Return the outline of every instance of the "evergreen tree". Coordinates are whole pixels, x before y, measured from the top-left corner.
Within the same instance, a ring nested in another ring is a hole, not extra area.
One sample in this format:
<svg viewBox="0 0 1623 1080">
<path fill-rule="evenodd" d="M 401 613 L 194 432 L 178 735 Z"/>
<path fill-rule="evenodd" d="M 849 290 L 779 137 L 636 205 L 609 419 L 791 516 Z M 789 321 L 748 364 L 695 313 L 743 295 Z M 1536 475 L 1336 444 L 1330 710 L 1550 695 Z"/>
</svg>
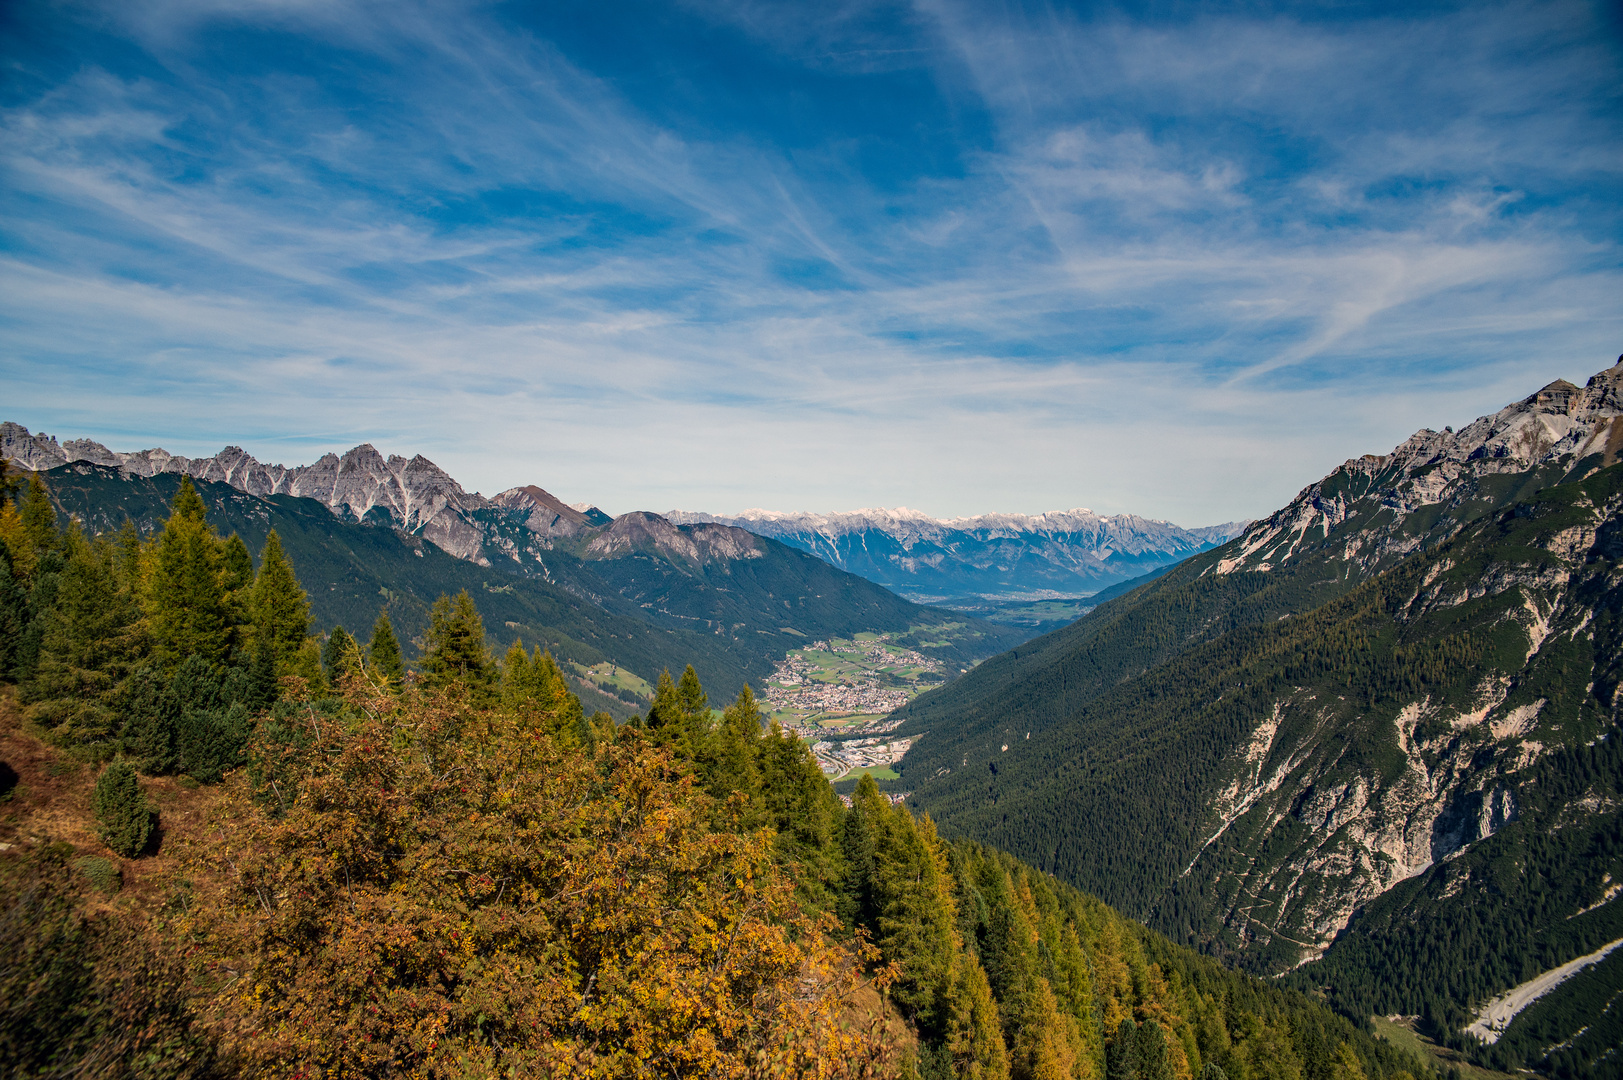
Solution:
<svg viewBox="0 0 1623 1080">
<path fill-rule="evenodd" d="M 404 665 L 399 645 L 385 607 L 379 612 L 367 650 L 368 660 L 384 676 L 392 683 L 397 685 L 404 678 Z"/>
<path fill-rule="evenodd" d="M 1175 1073 L 1169 1055 L 1165 1034 L 1159 1023 L 1153 1020 L 1147 1020 L 1139 1027 L 1137 1043 L 1139 1080 L 1175 1080 Z"/>
<path fill-rule="evenodd" d="M 683 718 L 691 729 L 701 724 L 708 728 L 710 716 L 707 694 L 703 689 L 693 666 L 688 664 L 676 687 L 676 698 Z"/>
<path fill-rule="evenodd" d="M 586 721 L 578 698 L 570 691 L 561 671 L 549 653 L 543 653 L 538 645 L 531 654 L 526 654 L 520 641 L 516 640 L 504 659 L 502 675 L 502 699 L 504 704 L 516 710 L 538 729 L 570 746 L 585 745 L 593 741 L 590 725 Z"/>
<path fill-rule="evenodd" d="M 268 534 L 261 556 L 259 570 L 252 589 L 249 606 L 256 640 L 268 643 L 275 658 L 278 673 L 292 673 L 295 669 L 309 666 L 300 662 L 300 655 L 309 634 L 310 606 L 306 593 L 300 586 L 290 563 L 284 553 L 278 534 L 273 528 Z"/>
<path fill-rule="evenodd" d="M 139 532 L 127 517 L 116 538 L 117 553 L 114 565 L 119 588 L 133 597 L 140 597 L 143 586 L 143 549 Z"/>
<path fill-rule="evenodd" d="M 23 688 L 31 719 L 49 732 L 60 745 L 99 746 L 111 753 L 119 735 L 118 686 L 136 659 L 140 648 L 138 613 L 132 597 L 118 588 L 113 569 L 113 549 L 105 540 L 94 545 L 84 540 L 73 522 L 62 544 L 69 557 L 59 577 L 54 605 L 43 615 L 40 654 L 32 677 Z"/>
<path fill-rule="evenodd" d="M 664 669 L 656 681 L 655 691 L 645 719 L 645 728 L 653 737 L 655 742 L 662 745 L 675 740 L 680 733 L 683 712 L 675 683 L 668 669 Z"/>
<path fill-rule="evenodd" d="M 254 570 L 252 558 L 242 538 L 234 532 L 224 543 L 222 558 L 223 584 L 228 593 L 235 595 L 242 594 L 251 588 L 254 580 Z"/>
<path fill-rule="evenodd" d="M 163 673 L 149 665 L 134 670 L 120 686 L 121 743 L 125 754 L 139 770 L 150 775 L 162 775 L 173 771 L 177 764 L 176 735 L 181 709 Z"/>
<path fill-rule="evenodd" d="M 1227 1075 L 1223 1069 L 1214 1062 L 1208 1061 L 1204 1063 L 1201 1071 L 1199 1080 L 1228 1080 Z"/>
<path fill-rule="evenodd" d="M 1139 1080 L 1137 1027 L 1130 1017 L 1124 1017 L 1119 1023 L 1114 1039 L 1107 1045 L 1106 1060 L 1106 1080 Z"/>
<path fill-rule="evenodd" d="M 442 594 L 431 608 L 429 628 L 425 636 L 426 647 L 422 664 L 426 682 L 431 686 L 442 687 L 454 681 L 464 683 L 478 698 L 490 693 L 495 673 L 495 666 L 486 645 L 482 620 L 472 599 L 465 589 L 452 598 Z"/>
<path fill-rule="evenodd" d="M 0 540 L 0 681 L 17 681 L 23 640 L 31 620 L 31 613 L 28 591 L 13 570 L 11 550 L 4 540 Z"/>
<path fill-rule="evenodd" d="M 57 513 L 51 502 L 48 492 L 39 473 L 34 471 L 29 477 L 26 493 L 21 503 L 20 512 L 24 533 L 37 558 L 54 548 L 58 539 L 57 528 Z"/>
<path fill-rule="evenodd" d="M 190 480 L 184 476 L 171 507 L 171 515 L 156 542 L 146 597 L 155 653 L 169 667 L 194 654 L 213 662 L 223 660 L 232 643 L 230 637 L 231 622 L 227 595 L 222 578 L 222 544 L 205 521 L 205 509 Z"/>
<path fill-rule="evenodd" d="M 99 826 L 101 839 L 114 851 L 124 857 L 133 858 L 143 851 L 151 834 L 155 813 L 147 801 L 133 769 L 123 759 L 117 759 L 102 771 L 93 792 L 93 811 Z"/>
<path fill-rule="evenodd" d="M 339 685 L 343 674 L 360 660 L 359 647 L 353 637 L 339 624 L 329 635 L 321 650 L 321 664 L 326 677 L 335 687 Z"/>
<path fill-rule="evenodd" d="M 758 762 L 762 732 L 762 718 L 752 692 L 746 684 L 741 690 L 737 699 L 724 710 L 719 726 L 702 744 L 698 773 L 709 793 L 719 800 L 732 799 L 728 812 L 737 816 L 737 826 L 749 830 L 765 824 L 765 805 Z M 671 740 L 678 747 L 691 747 L 696 740 L 688 724 L 697 722 L 681 710 L 681 696 L 677 694 L 675 716 L 665 722 L 665 730 L 674 729 L 676 734 Z"/>
</svg>

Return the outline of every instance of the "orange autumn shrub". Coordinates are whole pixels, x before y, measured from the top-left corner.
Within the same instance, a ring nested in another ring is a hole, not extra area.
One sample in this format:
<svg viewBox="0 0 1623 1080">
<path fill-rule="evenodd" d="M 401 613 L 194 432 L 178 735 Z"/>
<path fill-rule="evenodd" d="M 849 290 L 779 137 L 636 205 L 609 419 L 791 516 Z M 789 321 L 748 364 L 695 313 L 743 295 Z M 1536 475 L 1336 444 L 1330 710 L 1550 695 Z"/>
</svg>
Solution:
<svg viewBox="0 0 1623 1080">
<path fill-rule="evenodd" d="M 738 835 L 711 829 L 715 806 L 668 757 L 629 732 L 590 755 L 553 738 L 554 717 L 535 709 L 472 709 L 454 693 L 408 689 L 396 699 L 358 676 L 350 681 L 348 714 L 264 725 L 252 777 L 239 775 L 203 868 L 187 925 L 208 993 L 207 1016 L 225 1054 L 259 1075 L 345 1077 L 386 1076 L 878 1076 L 890 1071 L 875 1018 L 866 1025 L 840 1019 L 861 978 L 861 958 L 838 946 L 794 902 L 793 885 L 772 865 L 769 834 Z"/>
</svg>

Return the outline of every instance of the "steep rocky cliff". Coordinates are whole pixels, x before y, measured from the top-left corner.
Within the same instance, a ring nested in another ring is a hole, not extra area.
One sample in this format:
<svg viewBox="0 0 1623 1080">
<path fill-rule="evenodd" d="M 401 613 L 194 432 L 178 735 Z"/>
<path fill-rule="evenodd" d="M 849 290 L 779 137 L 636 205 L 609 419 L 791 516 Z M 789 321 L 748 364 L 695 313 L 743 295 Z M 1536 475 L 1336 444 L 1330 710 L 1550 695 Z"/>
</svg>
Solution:
<svg viewBox="0 0 1623 1080">
<path fill-rule="evenodd" d="M 1623 879 L 1623 754 L 1618 751 L 1623 691 L 1623 466 L 1617 465 L 1623 362 L 1578 387 L 1558 382 L 1458 432 L 1420 432 L 1387 455 L 1352 460 L 1222 549 L 1197 556 L 1065 629 L 1023 645 L 908 707 L 900 733 L 921 736 L 904 760 L 901 784 L 952 833 L 965 833 L 1011 850 L 1147 918 L 1163 930 L 1264 972 L 1287 973 L 1354 1012 L 1426 1013 L 1440 1036 L 1456 1038 L 1487 1000 L 1623 936 L 1623 908 L 1611 883 Z M 1535 1066 L 1563 1040 L 1524 1041 L 1503 1067 Z M 1606 1002 L 1567 1006 L 1573 1039 Z"/>
</svg>

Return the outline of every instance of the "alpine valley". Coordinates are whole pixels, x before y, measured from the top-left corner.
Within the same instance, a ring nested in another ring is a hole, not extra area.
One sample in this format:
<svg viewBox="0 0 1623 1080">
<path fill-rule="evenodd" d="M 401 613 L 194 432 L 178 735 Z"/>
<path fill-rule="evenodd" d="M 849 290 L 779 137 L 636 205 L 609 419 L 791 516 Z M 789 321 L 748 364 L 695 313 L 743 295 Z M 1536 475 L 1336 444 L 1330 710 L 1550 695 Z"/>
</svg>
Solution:
<svg viewBox="0 0 1623 1080">
<path fill-rule="evenodd" d="M 899 735 L 916 737 L 896 783 L 949 834 L 997 845 L 1188 944 L 1324 997 L 1349 1017 L 1397 1016 L 1492 1067 L 1561 1076 L 1619 1076 L 1623 1024 L 1623 870 L 1623 465 L 1623 360 L 1579 387 L 1561 380 L 1458 431 L 1420 431 L 1388 454 L 1353 458 L 1235 539 L 1101 604 L 1072 625 L 1025 643 L 902 708 Z"/>
<path fill-rule="evenodd" d="M 115 532 L 129 519 L 144 534 L 161 527 L 182 476 L 192 477 L 217 529 L 238 533 L 256 551 L 274 527 L 311 596 L 313 621 L 323 629 L 370 626 L 382 606 L 417 649 L 436 595 L 468 590 L 496 637 L 540 645 L 554 653 L 586 705 L 624 718 L 643 704 L 660 671 L 693 664 L 711 688 L 731 697 L 748 681 L 759 686 L 789 649 L 812 640 L 873 631 L 948 663 L 954 672 L 1029 637 L 1031 631 L 914 603 L 785 544 L 722 524 L 675 524 L 658 514 L 635 512 L 612 518 L 595 508 L 573 509 L 537 486 L 518 487 L 490 498 L 471 493 L 426 458 L 385 457 L 367 444 L 298 469 L 262 464 L 237 447 L 195 460 L 155 450 L 119 454 L 86 439 L 59 443 L 10 422 L 0 426 L 0 456 L 42 476 L 59 510 L 79 520 L 90 534 Z"/>
</svg>

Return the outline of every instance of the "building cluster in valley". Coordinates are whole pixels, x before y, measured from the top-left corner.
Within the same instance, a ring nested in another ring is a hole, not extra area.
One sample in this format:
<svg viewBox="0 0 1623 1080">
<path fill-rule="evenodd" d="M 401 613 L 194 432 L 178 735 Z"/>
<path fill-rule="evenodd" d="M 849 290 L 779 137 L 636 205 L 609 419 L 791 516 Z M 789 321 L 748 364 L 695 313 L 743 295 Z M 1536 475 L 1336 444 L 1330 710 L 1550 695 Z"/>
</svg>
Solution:
<svg viewBox="0 0 1623 1080">
<path fill-rule="evenodd" d="M 899 762 L 917 737 L 895 738 L 878 736 L 874 737 L 837 741 L 824 740 L 813 744 L 812 751 L 825 775 L 838 777 L 857 769 L 886 769 Z"/>
<path fill-rule="evenodd" d="M 761 694 L 772 710 L 841 715 L 884 715 L 906 704 L 918 690 L 938 684 L 945 676 L 942 662 L 909 649 L 887 644 L 884 636 L 867 641 L 819 640 L 779 661 Z M 817 653 L 852 657 L 845 665 L 853 669 L 834 672 L 808 654 Z M 904 671 L 911 686 L 883 685 L 871 672 L 888 670 L 892 672 Z"/>
</svg>

